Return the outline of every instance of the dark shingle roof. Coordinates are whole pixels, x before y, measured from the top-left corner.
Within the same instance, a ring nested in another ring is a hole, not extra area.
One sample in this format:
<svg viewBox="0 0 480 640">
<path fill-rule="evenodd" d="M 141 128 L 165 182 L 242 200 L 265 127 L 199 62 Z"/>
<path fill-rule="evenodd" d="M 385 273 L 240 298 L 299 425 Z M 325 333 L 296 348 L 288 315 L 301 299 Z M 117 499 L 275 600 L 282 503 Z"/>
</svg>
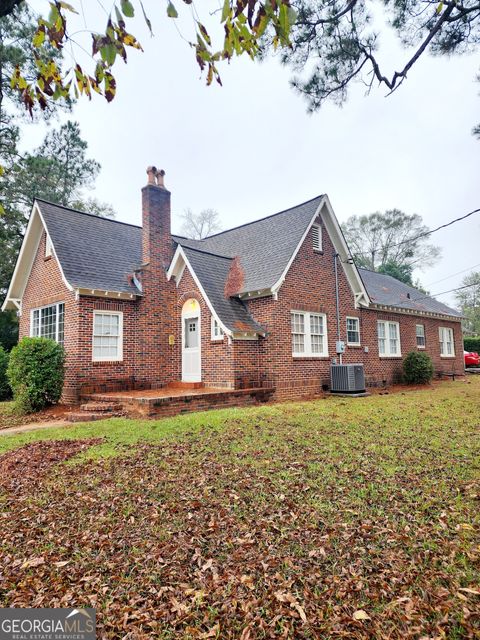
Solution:
<svg viewBox="0 0 480 640">
<path fill-rule="evenodd" d="M 252 317 L 248 311 L 246 305 L 238 298 L 226 298 L 224 294 L 225 283 L 233 259 L 210 254 L 196 249 L 183 247 L 186 256 L 200 282 L 207 296 L 219 317 L 227 328 L 235 332 L 254 332 L 264 333 L 265 331 Z"/>
<path fill-rule="evenodd" d="M 181 238 L 177 240 L 182 246 L 193 247 L 216 254 L 231 257 L 239 256 L 245 275 L 244 289 L 238 293 L 267 289 L 275 285 L 281 277 L 288 263 L 313 217 L 323 196 L 320 195 L 304 203 L 260 220 L 234 228 L 199 241 L 186 240 Z"/>
<path fill-rule="evenodd" d="M 408 310 L 462 317 L 460 313 L 435 299 L 424 294 L 420 291 L 399 281 L 391 276 L 382 274 L 361 268 L 359 268 L 359 272 L 366 288 L 372 303 L 400 308 Z"/>
<path fill-rule="evenodd" d="M 132 274 L 134 267 L 141 264 L 141 228 L 131 225 L 95 216 L 43 201 L 36 200 L 67 281 L 75 288 L 95 289 L 138 294 L 138 289 L 130 283 L 127 276 Z"/>
<path fill-rule="evenodd" d="M 116 292 L 139 294 L 138 289 L 130 283 L 128 277 L 142 262 L 141 227 L 118 222 L 43 201 L 36 200 L 39 207 L 67 281 L 75 288 L 105 290 Z M 218 256 L 187 248 L 186 245 L 193 246 L 199 243 L 174 236 L 174 242 L 181 242 L 192 266 L 216 312 L 222 321 L 229 329 L 237 331 L 258 331 L 263 333 L 264 329 L 252 319 L 244 303 L 237 299 L 225 299 L 223 292 L 226 278 L 232 259 Z"/>
<path fill-rule="evenodd" d="M 194 240 L 173 236 L 174 241 L 182 246 L 213 307 L 224 324 L 231 330 L 263 330 L 251 317 L 244 303 L 235 298 L 225 299 L 224 292 L 225 281 L 233 257 L 239 256 L 245 275 L 244 292 L 270 288 L 279 280 L 317 209 L 323 196 L 318 196 L 308 202 L 260 220 L 221 233 L 202 240 Z M 129 276 L 142 263 L 141 227 L 102 218 L 43 201 L 37 201 L 67 281 L 74 287 L 138 294 L 138 290 L 129 280 Z M 418 311 L 461 317 L 460 313 L 389 276 L 362 269 L 358 270 L 373 303 Z"/>
</svg>

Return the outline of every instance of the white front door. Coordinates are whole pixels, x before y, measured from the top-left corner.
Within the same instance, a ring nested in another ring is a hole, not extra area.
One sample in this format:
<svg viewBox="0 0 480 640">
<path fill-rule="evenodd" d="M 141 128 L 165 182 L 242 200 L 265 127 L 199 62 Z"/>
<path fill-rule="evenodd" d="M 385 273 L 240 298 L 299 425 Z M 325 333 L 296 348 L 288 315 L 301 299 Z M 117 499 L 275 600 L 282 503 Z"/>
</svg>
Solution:
<svg viewBox="0 0 480 640">
<path fill-rule="evenodd" d="M 192 309 L 193 306 L 190 302 L 190 309 L 186 312 L 182 313 L 182 381 L 187 382 L 201 382 L 201 346 L 200 323 L 200 314 L 195 315 Z"/>
</svg>

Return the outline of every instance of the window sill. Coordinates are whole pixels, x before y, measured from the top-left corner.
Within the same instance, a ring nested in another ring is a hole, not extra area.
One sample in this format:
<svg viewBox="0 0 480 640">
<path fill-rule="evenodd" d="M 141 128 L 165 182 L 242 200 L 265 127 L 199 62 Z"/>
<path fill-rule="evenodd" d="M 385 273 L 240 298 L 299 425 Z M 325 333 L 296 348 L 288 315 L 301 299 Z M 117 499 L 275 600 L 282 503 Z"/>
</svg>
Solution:
<svg viewBox="0 0 480 640">
<path fill-rule="evenodd" d="M 456 355 L 454 354 L 450 355 L 440 355 L 440 358 L 443 359 L 452 359 L 456 358 Z"/>
<path fill-rule="evenodd" d="M 402 359 L 402 355 L 380 355 L 379 353 L 379 358 L 384 359 L 393 359 L 400 360 Z"/>
<path fill-rule="evenodd" d="M 123 363 L 123 358 L 121 359 L 117 359 L 93 360 L 92 358 L 92 363 L 95 365 L 107 365 L 114 364 Z"/>
<path fill-rule="evenodd" d="M 361 343 L 348 343 L 347 341 L 347 347 L 354 348 L 362 348 L 362 347 Z"/>
<path fill-rule="evenodd" d="M 325 254 L 324 253 L 324 251 L 319 249 L 313 249 L 314 253 L 321 255 Z"/>
<path fill-rule="evenodd" d="M 425 350 L 425 346 L 421 346 L 417 345 L 417 349 L 420 350 Z"/>
<path fill-rule="evenodd" d="M 45 262 L 51 260 L 52 258 L 51 254 L 50 256 L 45 256 L 44 259 Z"/>
<path fill-rule="evenodd" d="M 319 360 L 329 360 L 329 355 L 321 355 L 317 356 L 313 355 L 298 355 L 292 354 L 292 356 L 295 361 L 299 361 L 312 360 L 314 361 Z"/>
</svg>

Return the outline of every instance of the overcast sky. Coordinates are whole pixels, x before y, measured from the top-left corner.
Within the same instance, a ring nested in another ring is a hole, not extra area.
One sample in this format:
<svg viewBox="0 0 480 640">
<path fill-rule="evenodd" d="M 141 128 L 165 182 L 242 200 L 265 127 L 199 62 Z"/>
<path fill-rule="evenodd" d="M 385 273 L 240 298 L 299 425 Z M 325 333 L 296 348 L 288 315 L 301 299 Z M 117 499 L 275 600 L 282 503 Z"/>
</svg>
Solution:
<svg viewBox="0 0 480 640">
<path fill-rule="evenodd" d="M 180 229 L 179 216 L 187 206 L 197 211 L 210 206 L 219 212 L 225 229 L 283 210 L 322 193 L 328 193 L 338 219 L 394 208 L 421 215 L 428 226 L 435 227 L 480 206 L 480 144 L 471 134 L 471 129 L 480 119 L 480 84 L 474 81 L 479 70 L 478 55 L 452 58 L 422 57 L 400 89 L 387 99 L 385 88 L 373 90 L 368 98 L 362 85 L 354 87 L 343 109 L 329 103 L 314 115 L 307 115 L 305 102 L 289 87 L 290 70 L 283 68 L 275 58 L 261 64 L 241 59 L 220 67 L 224 86 L 206 87 L 191 50 L 164 15 L 164 6 L 154 0 L 144 3 L 154 24 L 155 38 L 150 38 L 139 21 L 133 32 L 140 34 L 145 53 L 131 52 L 128 65 L 115 67 L 118 88 L 117 97 L 109 106 L 102 98 L 79 101 L 70 117 L 79 120 L 83 136 L 89 143 L 89 153 L 103 165 L 93 196 L 113 204 L 119 220 L 141 224 L 141 187 L 146 183 L 146 165 L 153 164 L 166 170 L 166 186 L 172 191 L 173 227 Z M 464 274 L 436 282 L 480 262 L 480 214 L 431 236 L 442 249 L 442 258 L 436 266 L 415 273 L 433 294 L 458 286 Z M 388 37 L 381 52 L 387 70 L 407 55 Z M 30 127 L 29 141 L 41 140 L 43 132 L 41 126 Z M 439 298 L 453 303 L 452 295 Z"/>
</svg>

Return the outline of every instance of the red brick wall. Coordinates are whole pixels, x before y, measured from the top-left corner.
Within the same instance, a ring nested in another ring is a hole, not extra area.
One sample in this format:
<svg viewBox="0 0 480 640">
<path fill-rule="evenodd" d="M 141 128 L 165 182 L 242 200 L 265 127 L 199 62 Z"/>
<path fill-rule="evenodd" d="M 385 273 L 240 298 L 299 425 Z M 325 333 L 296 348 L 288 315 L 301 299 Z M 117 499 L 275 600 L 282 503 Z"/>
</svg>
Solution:
<svg viewBox="0 0 480 640">
<path fill-rule="evenodd" d="M 234 384 L 236 389 L 249 388 L 263 386 L 263 382 L 265 378 L 263 374 L 260 356 L 260 352 L 262 337 L 257 340 L 237 340 L 233 341 L 234 349 Z"/>
<path fill-rule="evenodd" d="M 79 351 L 78 338 L 78 305 L 73 292 L 69 290 L 62 280 L 61 273 L 57 260 L 54 256 L 45 258 L 45 242 L 46 236 L 43 232 L 24 294 L 22 301 L 22 313 L 19 325 L 19 338 L 30 336 L 31 309 L 40 307 L 63 301 L 65 307 L 64 344 L 66 352 L 66 372 L 63 396 L 66 401 L 76 401 L 78 383 L 77 378 L 77 360 Z"/>
<path fill-rule="evenodd" d="M 282 398 L 305 396 L 320 392 L 321 386 L 330 384 L 329 368 L 332 358 L 336 356 L 336 342 L 337 338 L 334 266 L 333 257 L 335 250 L 324 226 L 322 225 L 323 253 L 314 252 L 310 233 L 301 247 L 275 300 L 271 297 L 255 299 L 248 302 L 249 308 L 256 320 L 266 327 L 269 335 L 259 343 L 260 360 L 259 374 L 264 384 L 277 387 L 276 396 Z M 361 347 L 347 347 L 343 359 L 344 363 L 364 362 L 367 382 L 371 385 L 394 382 L 399 380 L 402 368 L 402 358 L 380 358 L 378 354 L 377 331 L 377 319 L 391 319 L 399 322 L 402 356 L 411 350 L 416 350 L 415 324 L 424 323 L 426 330 L 426 352 L 432 357 L 436 370 L 451 371 L 453 366 L 459 372 L 463 371 L 463 349 L 460 323 L 426 319 L 400 314 L 386 314 L 371 310 L 355 309 L 353 296 L 341 264 L 339 262 L 339 288 L 341 339 L 346 341 L 346 316 L 360 317 Z M 328 356 L 320 358 L 292 357 L 291 310 L 298 310 L 325 313 L 327 317 Z M 456 358 L 452 359 L 439 358 L 438 326 L 449 326 L 454 327 Z M 369 352 L 365 354 L 364 347 L 368 347 Z"/>
<path fill-rule="evenodd" d="M 137 336 L 136 332 L 138 305 L 135 301 L 128 301 L 104 299 L 98 297 L 82 296 L 79 301 L 79 346 L 76 364 L 80 393 L 88 393 L 94 390 L 98 392 L 118 390 L 135 387 L 136 378 L 135 360 L 137 347 Z M 107 310 L 123 313 L 123 361 L 109 361 L 93 362 L 93 318 L 95 310 Z"/>
<path fill-rule="evenodd" d="M 70 291 L 63 282 L 57 260 L 54 256 L 45 259 L 45 233 L 43 233 L 23 298 L 20 322 L 20 338 L 30 335 L 31 309 L 59 302 L 65 303 L 64 336 L 64 345 L 66 353 L 66 371 L 63 395 L 63 402 L 77 402 L 79 391 L 93 388 L 111 390 L 128 386 L 132 387 L 135 380 L 136 326 L 137 306 L 135 302 L 121 301 L 92 297 L 80 297 L 77 302 L 74 292 Z M 93 309 L 119 311 L 123 311 L 123 362 L 92 362 Z"/>
<path fill-rule="evenodd" d="M 423 351 L 429 355 L 433 361 L 435 372 L 440 371 L 462 373 L 464 368 L 463 361 L 463 338 L 460 323 L 416 316 L 379 312 L 373 310 L 363 309 L 359 312 L 362 348 L 347 347 L 347 352 L 352 352 L 358 349 L 359 361 L 364 362 L 367 384 L 372 385 L 394 382 L 399 382 L 401 378 L 403 357 L 411 351 Z M 378 354 L 377 327 L 377 320 L 389 320 L 399 323 L 402 358 L 380 358 Z M 445 358 L 440 355 L 439 326 L 452 328 L 454 333 L 455 347 L 455 358 Z M 416 324 L 423 324 L 425 328 L 425 349 L 418 349 L 416 342 Z M 364 353 L 364 346 L 369 347 L 369 353 Z"/>
</svg>

